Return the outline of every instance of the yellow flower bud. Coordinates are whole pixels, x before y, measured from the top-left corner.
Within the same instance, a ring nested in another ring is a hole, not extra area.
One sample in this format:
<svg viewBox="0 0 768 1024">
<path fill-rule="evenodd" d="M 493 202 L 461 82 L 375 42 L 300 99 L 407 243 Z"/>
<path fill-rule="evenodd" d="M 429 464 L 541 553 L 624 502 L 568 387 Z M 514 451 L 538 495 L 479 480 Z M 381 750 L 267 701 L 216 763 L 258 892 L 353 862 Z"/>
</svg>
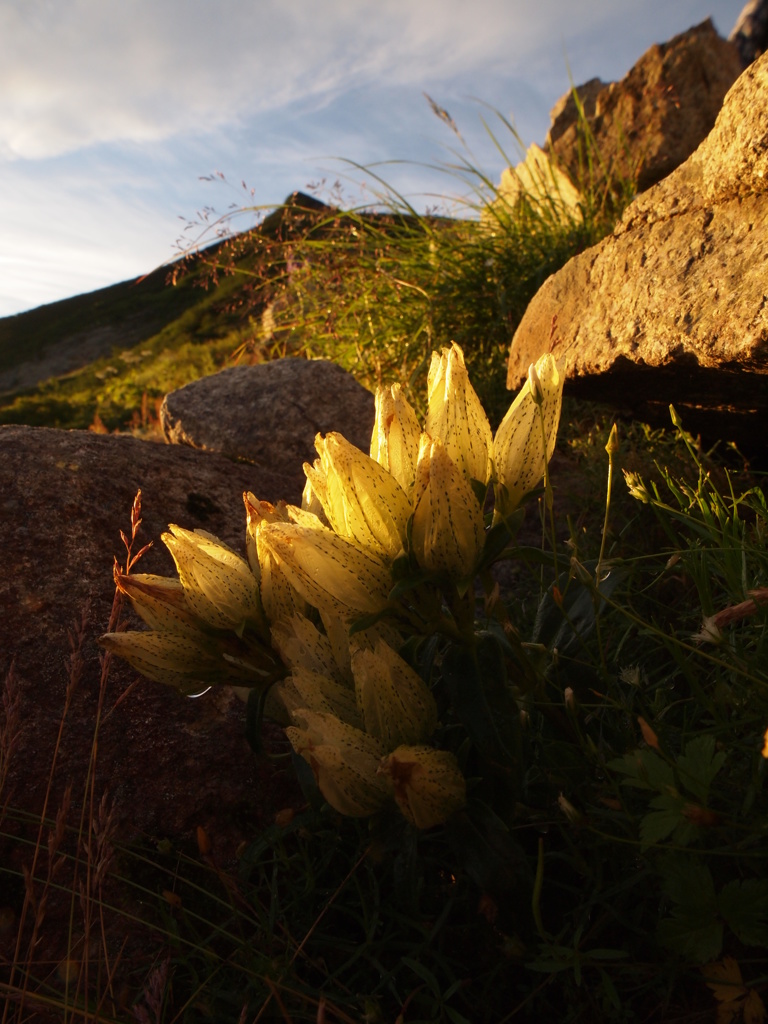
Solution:
<svg viewBox="0 0 768 1024">
<path fill-rule="evenodd" d="M 134 609 L 153 630 L 197 636 L 206 626 L 201 619 L 190 611 L 185 598 L 183 587 L 177 579 L 148 574 L 124 574 L 116 570 L 114 575 L 117 588 L 129 598 Z"/>
<path fill-rule="evenodd" d="M 227 682 L 232 673 L 213 642 L 200 635 L 196 638 L 187 635 L 152 630 L 148 631 L 128 631 L 105 634 L 99 638 L 100 645 L 123 659 L 144 676 L 154 681 L 174 686 L 185 693 L 196 693 L 209 684 Z"/>
<path fill-rule="evenodd" d="M 382 760 L 379 771 L 391 781 L 394 787 L 394 797 L 403 815 L 418 828 L 425 829 L 445 822 L 454 813 L 462 808 L 466 801 L 466 784 L 453 753 L 424 746 L 401 746 Z"/>
<path fill-rule="evenodd" d="M 484 539 L 484 527 L 482 510 L 469 482 L 458 470 L 439 439 L 433 439 L 424 433 L 421 443 L 413 496 L 414 508 L 411 537 L 411 543 L 416 559 L 423 568 L 434 571 L 446 571 L 459 581 L 471 576 L 483 547 Z"/>
<path fill-rule="evenodd" d="M 301 506 L 302 510 L 306 511 L 316 516 L 322 522 L 327 526 L 328 522 L 321 501 L 313 489 L 309 479 L 307 479 L 302 493 Z M 319 460 L 315 460 L 314 465 L 315 469 L 320 469 L 320 464 Z"/>
<path fill-rule="evenodd" d="M 259 548 L 263 571 L 262 551 L 269 552 L 294 588 L 311 604 L 321 610 L 325 608 L 337 615 L 339 604 L 349 612 L 364 614 L 379 611 L 385 606 L 390 586 L 389 570 L 381 560 L 355 544 L 335 534 L 317 521 L 317 528 L 293 523 L 263 523 L 259 532 Z"/>
<path fill-rule="evenodd" d="M 305 601 L 292 585 L 281 564 L 264 540 L 264 527 L 267 522 L 280 522 L 280 520 L 264 520 L 260 522 L 254 533 L 254 541 L 257 552 L 256 556 L 260 566 L 260 598 L 266 617 L 272 624 L 301 615 L 307 610 Z"/>
<path fill-rule="evenodd" d="M 387 388 L 378 388 L 376 396 L 375 421 L 372 436 L 370 454 L 373 459 L 392 475 L 407 494 L 410 490 L 415 476 L 421 430 L 416 414 L 403 394 L 399 383 Z"/>
<path fill-rule="evenodd" d="M 290 727 L 285 731 L 295 751 L 305 759 L 311 767 L 318 786 L 325 800 L 338 812 L 352 817 L 362 817 L 375 813 L 391 798 L 392 790 L 390 781 L 378 773 L 379 764 L 384 753 L 382 745 L 378 740 L 330 715 L 307 710 L 301 713 L 302 727 Z"/>
<path fill-rule="evenodd" d="M 432 437 L 440 439 L 447 453 L 459 471 L 467 478 L 486 484 L 489 480 L 491 468 L 490 456 L 492 433 L 487 417 L 469 379 L 461 349 L 454 342 L 450 349 L 443 349 L 441 354 L 433 353 L 428 378 L 428 408 L 425 431 Z"/>
<path fill-rule="evenodd" d="M 271 631 L 273 645 L 285 663 L 293 669 L 301 666 L 326 675 L 341 681 L 342 677 L 339 672 L 329 637 L 320 632 L 314 624 L 304 616 L 298 614 L 274 624 Z"/>
<path fill-rule="evenodd" d="M 174 558 L 186 601 L 191 611 L 210 625 L 220 629 L 231 629 L 241 636 L 248 623 L 262 630 L 265 625 L 258 592 L 258 584 L 247 562 L 216 538 L 203 531 L 191 531 L 172 525 L 162 538 Z"/>
<path fill-rule="evenodd" d="M 256 536 L 259 524 L 263 521 L 288 521 L 288 517 L 285 502 L 280 502 L 276 507 L 266 501 L 261 501 L 254 496 L 252 492 L 245 492 L 243 496 L 246 512 L 246 552 L 249 565 L 257 581 L 261 579 L 261 570 L 258 558 Z"/>
<path fill-rule="evenodd" d="M 561 409 L 564 378 L 561 367 L 551 355 L 545 354 L 531 367 L 528 378 L 500 424 L 492 445 L 496 503 L 496 512 L 502 516 L 509 515 L 517 508 L 525 494 L 535 488 L 544 476 L 545 468 L 554 450 Z"/>
<path fill-rule="evenodd" d="M 359 649 L 352 654 L 352 667 L 358 706 L 362 714 L 366 732 L 380 739 L 387 750 L 402 744 L 420 743 L 430 738 L 437 724 L 437 708 L 431 692 L 419 675 L 390 647 L 382 640 L 377 640 L 373 650 Z"/>
<path fill-rule="evenodd" d="M 285 706 L 292 715 L 296 714 L 301 715 L 306 710 L 331 714 L 341 721 L 359 728 L 363 728 L 363 721 L 357 706 L 355 690 L 350 686 L 322 673 L 301 666 L 293 669 L 291 676 L 279 684 L 279 692 Z"/>
<path fill-rule="evenodd" d="M 384 558 L 393 559 L 403 550 L 406 526 L 410 511 L 410 504 L 405 492 L 393 477 L 374 460 L 347 441 L 341 434 L 332 432 L 322 438 L 319 434 L 314 442 L 320 458 L 314 466 L 304 465 L 305 474 L 313 492 L 319 500 L 334 532 L 374 552 Z"/>
<path fill-rule="evenodd" d="M 535 364 L 530 364 L 527 379 L 533 401 L 537 405 L 542 405 L 544 400 L 544 394 Z"/>
</svg>

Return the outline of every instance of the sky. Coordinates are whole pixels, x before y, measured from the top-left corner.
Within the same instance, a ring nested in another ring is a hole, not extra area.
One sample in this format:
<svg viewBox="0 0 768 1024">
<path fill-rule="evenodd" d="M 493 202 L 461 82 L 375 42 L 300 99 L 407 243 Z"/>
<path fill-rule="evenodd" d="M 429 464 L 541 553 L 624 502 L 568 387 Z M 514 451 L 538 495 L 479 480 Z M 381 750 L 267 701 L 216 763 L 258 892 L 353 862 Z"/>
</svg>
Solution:
<svg viewBox="0 0 768 1024">
<path fill-rule="evenodd" d="M 171 260 L 234 209 L 279 204 L 290 192 L 321 186 L 320 199 L 340 180 L 348 204 L 372 203 L 380 181 L 402 193 L 419 209 L 449 209 L 463 187 L 447 166 L 464 160 L 496 182 L 505 164 L 519 159 L 518 145 L 498 116 L 510 120 L 524 145 L 545 140 L 551 107 L 570 86 L 597 76 L 606 81 L 620 79 L 647 48 L 711 17 L 721 35 L 729 35 L 745 0 L 427 0 L 0 0 L 0 317 L 137 276 Z M 425 92 L 451 115 L 467 148 L 431 110 Z M 232 222 L 235 228 L 249 227 L 257 214 L 245 212 Z"/>
</svg>

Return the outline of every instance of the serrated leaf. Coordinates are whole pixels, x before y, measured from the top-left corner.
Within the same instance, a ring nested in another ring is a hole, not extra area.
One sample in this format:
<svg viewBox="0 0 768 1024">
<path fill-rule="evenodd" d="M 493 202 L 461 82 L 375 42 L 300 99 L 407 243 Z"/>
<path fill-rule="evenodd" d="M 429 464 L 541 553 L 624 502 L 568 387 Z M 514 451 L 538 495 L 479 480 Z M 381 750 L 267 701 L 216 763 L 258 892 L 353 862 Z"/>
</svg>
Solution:
<svg viewBox="0 0 768 1024">
<path fill-rule="evenodd" d="M 733 957 L 725 956 L 722 961 L 711 963 L 702 969 L 705 983 L 712 991 L 714 998 L 721 1003 L 728 1003 L 743 997 L 747 991 L 744 987 L 741 971 L 738 963 Z"/>
<path fill-rule="evenodd" d="M 747 995 L 742 1006 L 742 1011 L 744 1024 L 765 1024 L 766 1018 L 766 1010 L 765 1005 L 758 992 L 753 988 Z"/>
<path fill-rule="evenodd" d="M 706 904 L 714 914 L 717 904 L 713 879 L 710 870 L 693 857 L 685 856 L 666 856 L 659 865 L 659 872 L 663 880 L 664 893 L 674 902 L 686 906 L 694 907 Z"/>
<path fill-rule="evenodd" d="M 722 948 L 723 926 L 702 910 L 698 914 L 689 909 L 676 908 L 672 915 L 659 923 L 657 934 L 659 942 L 668 949 L 696 962 L 703 963 L 718 956 Z"/>
<path fill-rule="evenodd" d="M 622 783 L 644 789 L 650 789 L 662 792 L 674 789 L 674 779 L 672 769 L 669 764 L 665 761 L 652 750 L 648 749 L 639 749 L 626 754 L 621 758 L 615 759 L 608 764 L 609 768 L 626 776 Z"/>
<path fill-rule="evenodd" d="M 678 794 L 663 794 L 653 799 L 649 805 L 655 809 L 643 818 L 640 825 L 640 837 L 643 845 L 650 845 L 667 838 L 676 830 L 683 820 L 682 816 L 683 800 Z"/>
<path fill-rule="evenodd" d="M 744 881 L 733 880 L 725 885 L 718 896 L 718 908 L 729 927 L 745 945 L 756 946 L 768 946 L 768 881 L 760 879 L 749 879 Z"/>
<path fill-rule="evenodd" d="M 697 825 L 686 817 L 685 810 L 688 805 L 685 799 L 675 791 L 655 797 L 649 804 L 654 809 L 642 819 L 640 827 L 640 836 L 644 845 L 651 845 L 671 836 L 674 842 L 684 847 L 698 835 Z"/>
<path fill-rule="evenodd" d="M 691 740 L 686 744 L 684 753 L 677 759 L 676 766 L 681 784 L 690 792 L 696 796 L 700 803 L 706 806 L 712 782 L 720 770 L 726 758 L 725 751 L 716 751 L 716 742 L 712 735 L 702 735 Z"/>
<path fill-rule="evenodd" d="M 719 917 L 717 900 L 712 877 L 708 868 L 692 858 L 671 856 L 663 860 L 660 866 L 664 891 L 674 904 L 670 915 L 659 923 L 657 935 L 660 943 L 669 949 L 697 962 L 704 962 L 716 959 L 722 948 L 723 926 Z"/>
</svg>

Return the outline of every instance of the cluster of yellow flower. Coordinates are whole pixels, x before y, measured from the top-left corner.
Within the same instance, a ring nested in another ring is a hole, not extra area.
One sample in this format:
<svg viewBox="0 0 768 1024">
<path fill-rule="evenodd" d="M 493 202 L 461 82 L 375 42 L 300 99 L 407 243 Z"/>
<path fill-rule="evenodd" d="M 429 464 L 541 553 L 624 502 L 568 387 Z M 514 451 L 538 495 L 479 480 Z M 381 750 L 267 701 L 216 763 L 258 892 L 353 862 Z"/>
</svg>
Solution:
<svg viewBox="0 0 768 1024">
<path fill-rule="evenodd" d="M 101 642 L 148 677 L 194 693 L 203 684 L 223 683 L 267 693 L 267 712 L 284 724 L 293 749 L 309 763 L 325 800 L 344 815 L 367 816 L 394 799 L 406 818 L 422 829 L 443 822 L 465 802 L 465 782 L 453 753 L 431 745 L 439 714 L 429 686 L 397 652 L 403 642 L 393 585 L 404 564 L 423 576 L 466 593 L 481 558 L 486 538 L 485 495 L 490 484 L 494 491 L 493 523 L 502 523 L 541 480 L 554 447 L 562 397 L 562 374 L 553 356 L 545 355 L 536 363 L 494 437 L 480 402 L 470 383 L 461 350 L 455 345 L 433 355 L 428 378 L 428 411 L 424 431 L 398 384 L 378 391 L 370 455 L 364 454 L 335 432 L 316 439 L 318 459 L 305 467 L 307 482 L 301 506 L 273 505 L 246 494 L 246 561 L 208 533 L 171 526 L 163 538 L 176 563 L 178 579 L 118 572 L 116 581 L 151 630 L 106 634 Z M 373 617 L 367 628 L 349 632 L 365 616 Z"/>
</svg>

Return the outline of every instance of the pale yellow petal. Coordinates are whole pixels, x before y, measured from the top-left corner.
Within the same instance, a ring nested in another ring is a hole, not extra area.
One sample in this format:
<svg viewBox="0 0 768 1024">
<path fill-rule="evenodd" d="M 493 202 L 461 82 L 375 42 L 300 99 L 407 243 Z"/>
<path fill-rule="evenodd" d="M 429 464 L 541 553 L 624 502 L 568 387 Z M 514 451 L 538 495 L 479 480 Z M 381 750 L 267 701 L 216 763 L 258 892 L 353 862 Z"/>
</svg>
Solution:
<svg viewBox="0 0 768 1024">
<path fill-rule="evenodd" d="M 255 532 L 257 555 L 261 567 L 260 598 L 266 616 L 270 624 L 274 625 L 284 620 L 289 620 L 306 612 L 306 603 L 302 595 L 296 590 L 281 563 L 265 540 L 265 529 L 269 520 L 261 522 Z"/>
<path fill-rule="evenodd" d="M 379 611 L 385 606 L 390 585 L 389 571 L 381 560 L 322 526 L 316 529 L 291 523 L 262 524 L 259 540 L 274 558 L 294 588 L 312 605 L 320 609 L 327 606 L 334 614 L 339 603 L 350 612 L 364 614 Z"/>
<path fill-rule="evenodd" d="M 467 479 L 459 472 L 440 441 L 423 434 L 414 489 L 414 509 L 411 537 L 412 548 L 418 562 L 423 568 L 433 571 L 445 571 L 458 580 L 465 580 L 471 576 L 484 544 L 484 526 L 482 509 Z"/>
<path fill-rule="evenodd" d="M 302 715 L 302 726 L 286 728 L 286 734 L 295 751 L 305 759 L 312 769 L 319 788 L 327 802 L 342 814 L 355 817 L 367 816 L 377 811 L 391 798 L 392 788 L 391 781 L 378 773 L 379 764 L 384 752 L 380 743 L 360 730 L 342 722 L 331 715 L 306 710 Z"/>
<path fill-rule="evenodd" d="M 176 687 L 186 693 L 199 691 L 206 684 L 226 682 L 229 675 L 228 667 L 216 649 L 204 640 L 173 633 L 150 630 L 146 631 L 129 631 L 106 634 L 99 638 L 100 645 L 123 659 L 144 676 L 151 680 Z"/>
<path fill-rule="evenodd" d="M 489 480 L 491 467 L 490 456 L 492 437 L 490 425 L 481 403 L 469 380 L 461 349 L 454 343 L 450 349 L 444 349 L 440 355 L 433 353 L 428 382 L 428 408 L 425 432 L 434 438 L 439 438 L 458 470 L 466 477 L 484 484 Z"/>
<path fill-rule="evenodd" d="M 258 583 L 247 562 L 220 541 L 203 531 L 189 531 L 172 524 L 162 538 L 174 558 L 187 603 L 192 612 L 212 626 L 241 633 L 247 624 L 253 624 L 257 628 L 264 628 L 264 619 L 259 598 Z"/>
<path fill-rule="evenodd" d="M 332 714 L 341 721 L 359 728 L 363 728 L 363 722 L 357 706 L 355 692 L 351 686 L 339 682 L 330 676 L 302 667 L 293 669 L 291 676 L 280 685 L 280 691 L 286 706 L 292 713 L 300 709 L 308 709 L 312 711 Z"/>
<path fill-rule="evenodd" d="M 115 580 L 117 588 L 128 597 L 134 609 L 152 630 L 186 634 L 195 636 L 205 629 L 205 623 L 189 609 L 184 594 L 184 590 L 178 579 L 146 574 L 133 574 L 127 575 L 116 571 Z"/>
<path fill-rule="evenodd" d="M 295 615 L 274 624 L 271 631 L 272 642 L 285 664 L 294 669 L 300 666 L 325 674 L 342 682 L 343 677 L 339 672 L 329 637 L 320 631 L 309 619 L 302 615 Z"/>
<path fill-rule="evenodd" d="M 370 451 L 371 457 L 394 477 L 406 493 L 411 489 L 415 475 L 421 429 L 416 414 L 403 394 L 399 383 L 386 388 L 378 388 L 376 395 L 376 411 Z"/>
<path fill-rule="evenodd" d="M 261 570 L 258 558 L 256 535 L 259 524 L 263 521 L 288 521 L 285 503 L 281 502 L 276 506 L 266 501 L 259 501 L 252 492 L 245 492 L 243 496 L 246 512 L 246 553 L 250 568 L 257 580 L 261 579 Z"/>
<path fill-rule="evenodd" d="M 432 736 L 437 722 L 437 708 L 430 690 L 418 674 L 388 645 L 379 639 L 372 649 L 357 649 L 352 656 L 352 668 L 358 705 L 361 712 L 366 732 L 380 739 L 387 750 L 403 744 L 420 743 Z"/>
<path fill-rule="evenodd" d="M 320 457 L 313 466 L 304 465 L 307 480 L 322 506 L 331 527 L 337 534 L 392 560 L 402 551 L 410 508 L 408 497 L 397 481 L 381 465 L 347 441 L 341 434 L 332 432 L 323 438 L 318 434 L 315 444 Z"/>
<path fill-rule="evenodd" d="M 423 829 L 444 823 L 453 814 L 464 806 L 466 801 L 466 784 L 453 753 L 425 746 L 403 746 L 398 748 L 382 760 L 380 770 L 393 783 L 395 800 L 405 817 L 417 827 Z"/>
<path fill-rule="evenodd" d="M 554 450 L 561 411 L 564 376 L 561 365 L 547 353 L 538 360 L 500 425 L 493 442 L 493 471 L 496 487 L 496 510 L 501 515 L 508 515 L 517 507 L 525 494 L 535 488 L 543 478 L 545 467 Z M 532 386 L 532 380 L 540 389 L 538 405 Z M 545 449 L 543 433 L 547 440 Z"/>
</svg>

